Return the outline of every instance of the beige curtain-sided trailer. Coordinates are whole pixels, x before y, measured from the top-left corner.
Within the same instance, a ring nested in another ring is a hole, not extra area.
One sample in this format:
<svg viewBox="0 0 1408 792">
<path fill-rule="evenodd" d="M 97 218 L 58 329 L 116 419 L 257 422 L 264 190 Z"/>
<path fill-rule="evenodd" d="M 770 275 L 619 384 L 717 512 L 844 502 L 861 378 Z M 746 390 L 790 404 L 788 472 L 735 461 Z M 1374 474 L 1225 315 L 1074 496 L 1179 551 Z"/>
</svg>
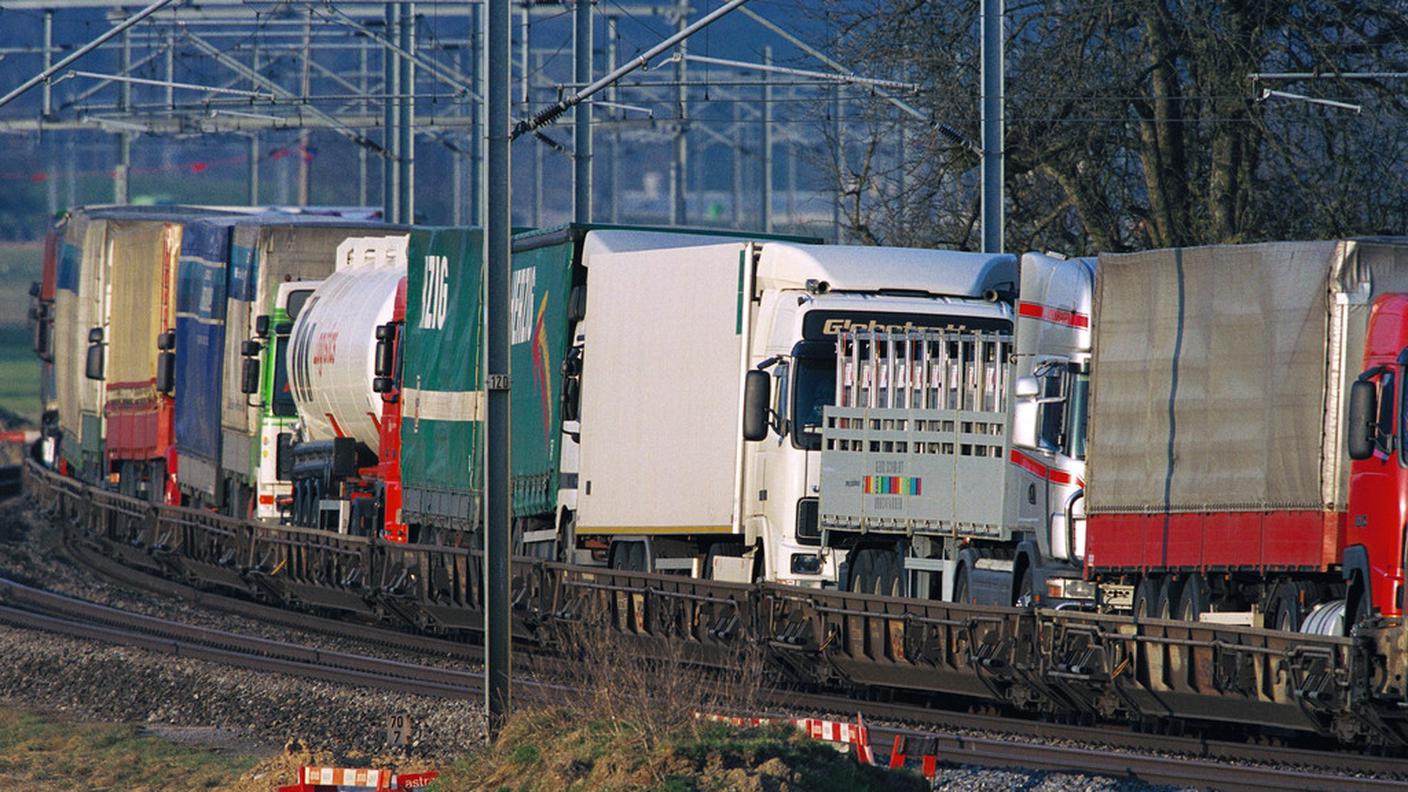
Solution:
<svg viewBox="0 0 1408 792">
<path fill-rule="evenodd" d="M 1101 256 L 1097 283 L 1087 507 L 1088 514 L 1236 511 L 1345 510 L 1348 486 L 1343 424 L 1349 386 L 1361 372 L 1365 331 L 1375 296 L 1408 291 L 1408 239 L 1386 238 L 1190 248 Z"/>
<path fill-rule="evenodd" d="M 171 286 L 171 267 L 176 257 L 166 255 L 169 250 L 179 251 L 181 227 L 178 223 L 144 221 L 110 221 L 108 234 L 111 251 L 109 270 L 111 283 L 107 362 L 104 382 L 107 400 L 122 402 L 148 402 L 155 399 L 155 379 L 157 359 L 156 338 L 163 324 L 169 325 L 172 318 L 169 305 L 163 318 L 163 291 Z"/>
<path fill-rule="evenodd" d="M 89 218 L 79 210 L 70 215 L 60 255 L 66 278 L 61 278 L 55 293 L 53 333 L 55 392 L 65 452 L 76 454 L 80 440 L 80 390 L 84 383 L 83 360 L 88 328 L 80 319 L 81 303 L 80 289 L 83 282 L 84 246 L 88 238 Z"/>
</svg>

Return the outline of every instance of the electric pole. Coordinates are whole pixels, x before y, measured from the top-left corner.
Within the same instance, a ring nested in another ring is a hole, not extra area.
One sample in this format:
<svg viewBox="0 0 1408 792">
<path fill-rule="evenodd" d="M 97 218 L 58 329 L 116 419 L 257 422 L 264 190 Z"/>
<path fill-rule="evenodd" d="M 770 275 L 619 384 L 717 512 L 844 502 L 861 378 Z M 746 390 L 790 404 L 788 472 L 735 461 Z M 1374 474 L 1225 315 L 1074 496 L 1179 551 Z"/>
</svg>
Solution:
<svg viewBox="0 0 1408 792">
<path fill-rule="evenodd" d="M 486 363 L 484 387 L 486 398 L 484 521 L 484 580 L 486 703 L 490 738 L 498 736 L 510 709 L 511 642 L 510 615 L 510 531 L 511 521 L 510 484 L 510 232 L 511 226 L 510 131 L 510 0 L 488 0 L 486 7 L 485 82 L 481 89 L 486 105 L 484 204 L 485 208 L 484 247 L 486 310 Z"/>
<path fill-rule="evenodd" d="M 981 0 L 982 152 L 982 181 L 981 204 L 983 248 L 984 252 L 999 252 L 1003 251 L 1004 197 L 1003 87 L 1004 55 L 1004 0 Z"/>
<path fill-rule="evenodd" d="M 590 223 L 592 216 L 592 155 L 591 104 L 583 101 L 574 110 L 574 221 L 580 223 Z M 592 0 L 576 0 L 574 21 L 575 57 L 574 79 L 578 85 L 588 85 L 592 80 L 593 31 L 592 26 Z"/>
</svg>

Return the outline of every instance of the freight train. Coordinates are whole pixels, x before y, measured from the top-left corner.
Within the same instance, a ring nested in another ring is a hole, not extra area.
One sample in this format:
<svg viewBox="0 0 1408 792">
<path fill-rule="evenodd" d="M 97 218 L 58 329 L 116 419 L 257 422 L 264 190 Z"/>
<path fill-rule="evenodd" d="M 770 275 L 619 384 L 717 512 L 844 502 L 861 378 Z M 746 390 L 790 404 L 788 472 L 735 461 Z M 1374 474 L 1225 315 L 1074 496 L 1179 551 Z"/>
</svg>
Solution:
<svg viewBox="0 0 1408 792">
<path fill-rule="evenodd" d="M 1401 351 L 1398 239 L 1226 246 L 1080 259 L 836 246 L 766 235 L 575 225 L 514 235 L 512 271 L 513 514 L 515 554 L 623 570 L 999 605 L 1043 605 L 1338 634 L 1369 618 L 1401 615 L 1404 545 L 1394 458 L 1405 459 L 1395 417 Z M 258 211 L 75 209 L 55 232 L 36 300 L 36 350 L 52 364 L 43 457 L 70 474 L 154 501 L 403 544 L 477 547 L 481 486 L 482 238 L 478 229 L 410 228 Z"/>
</svg>

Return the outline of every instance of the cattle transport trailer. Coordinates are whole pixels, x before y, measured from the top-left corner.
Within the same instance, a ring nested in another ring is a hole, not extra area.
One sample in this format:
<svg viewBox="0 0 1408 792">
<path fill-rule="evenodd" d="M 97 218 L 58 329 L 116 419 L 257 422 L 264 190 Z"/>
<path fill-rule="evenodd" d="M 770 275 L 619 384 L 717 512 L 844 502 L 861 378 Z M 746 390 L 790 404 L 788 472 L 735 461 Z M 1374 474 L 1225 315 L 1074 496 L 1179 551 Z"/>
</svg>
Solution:
<svg viewBox="0 0 1408 792">
<path fill-rule="evenodd" d="M 1398 406 L 1404 380 L 1408 239 L 1361 239 L 1192 248 L 1101 256 L 1097 292 L 1084 573 L 1099 580 L 1103 600 L 1131 602 L 1134 611 L 1187 618 L 1230 618 L 1229 611 L 1251 620 L 1264 613 L 1269 627 L 1333 630 L 1342 608 L 1352 624 L 1372 613 L 1395 617 L 1402 612 L 1405 508 L 1408 480 Z M 1365 426 L 1378 429 L 1368 437 L 1368 458 L 1351 463 L 1345 437 L 1364 437 Z M 1350 388 L 1362 380 L 1358 413 L 1351 410 Z"/>
<path fill-rule="evenodd" d="M 1085 523 L 1080 497 L 1084 467 L 1085 409 L 1091 344 L 1090 313 L 1095 261 L 1028 253 L 1020 263 L 1020 301 L 1000 305 L 1000 323 L 953 317 L 908 328 L 853 326 L 834 340 L 834 405 L 824 408 L 821 431 L 820 544 L 849 554 L 838 581 L 852 591 L 996 604 L 1092 602 L 1094 586 L 1078 578 Z"/>
</svg>

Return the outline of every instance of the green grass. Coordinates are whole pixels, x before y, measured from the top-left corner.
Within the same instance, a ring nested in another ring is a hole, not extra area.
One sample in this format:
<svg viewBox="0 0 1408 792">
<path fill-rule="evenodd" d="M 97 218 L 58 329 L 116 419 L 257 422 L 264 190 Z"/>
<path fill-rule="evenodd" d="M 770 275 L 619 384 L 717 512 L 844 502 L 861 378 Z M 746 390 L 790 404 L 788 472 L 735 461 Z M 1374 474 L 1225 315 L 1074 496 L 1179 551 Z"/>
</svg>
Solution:
<svg viewBox="0 0 1408 792">
<path fill-rule="evenodd" d="M 28 327 L 0 326 L 0 407 L 27 418 L 37 424 L 40 412 L 39 395 L 40 368 L 31 346 L 31 336 Z"/>
<path fill-rule="evenodd" d="M 143 734 L 137 726 L 73 721 L 65 717 L 8 708 L 0 710 L 0 777 L 6 781 L 5 789 L 31 789 L 46 788 L 95 789 L 200 790 L 228 785 L 256 763 L 255 757 L 218 752 L 204 747 L 180 744 Z"/>
</svg>

